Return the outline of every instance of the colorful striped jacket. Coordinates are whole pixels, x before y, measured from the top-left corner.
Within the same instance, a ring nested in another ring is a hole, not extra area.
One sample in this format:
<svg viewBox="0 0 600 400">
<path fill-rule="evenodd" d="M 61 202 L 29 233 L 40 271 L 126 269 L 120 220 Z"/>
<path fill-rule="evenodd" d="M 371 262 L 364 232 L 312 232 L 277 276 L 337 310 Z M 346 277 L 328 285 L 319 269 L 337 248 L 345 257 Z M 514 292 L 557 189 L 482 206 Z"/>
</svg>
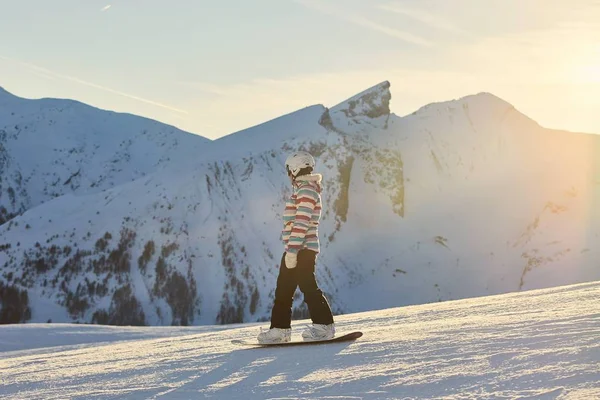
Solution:
<svg viewBox="0 0 600 400">
<path fill-rule="evenodd" d="M 298 177 L 292 194 L 286 202 L 283 217 L 283 222 L 284 226 L 281 237 L 285 245 L 285 251 L 291 253 L 296 253 L 302 249 L 307 249 L 312 250 L 318 253 L 320 249 L 318 233 L 318 226 L 321 215 L 321 194 L 322 188 L 321 184 L 322 178 L 322 174 L 311 174 Z"/>
</svg>

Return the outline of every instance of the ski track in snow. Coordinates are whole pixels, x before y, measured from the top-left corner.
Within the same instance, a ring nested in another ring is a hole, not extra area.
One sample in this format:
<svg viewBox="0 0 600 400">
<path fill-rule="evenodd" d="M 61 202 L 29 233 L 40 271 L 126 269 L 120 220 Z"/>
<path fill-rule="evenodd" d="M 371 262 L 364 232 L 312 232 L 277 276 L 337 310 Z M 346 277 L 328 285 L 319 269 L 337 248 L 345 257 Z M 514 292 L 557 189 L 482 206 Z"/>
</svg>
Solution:
<svg viewBox="0 0 600 400">
<path fill-rule="evenodd" d="M 85 325 L 40 324 L 0 326 L 0 397 L 10 399 L 180 399 L 203 398 L 244 399 L 421 399 L 599 399 L 600 392 L 600 281 L 570 286 L 337 316 L 338 333 L 361 329 L 365 335 L 355 342 L 287 348 L 247 348 L 231 344 L 231 339 L 256 337 L 259 323 L 230 326 L 178 327 L 112 327 Z M 294 321 L 294 336 L 298 336 L 305 321 Z"/>
</svg>

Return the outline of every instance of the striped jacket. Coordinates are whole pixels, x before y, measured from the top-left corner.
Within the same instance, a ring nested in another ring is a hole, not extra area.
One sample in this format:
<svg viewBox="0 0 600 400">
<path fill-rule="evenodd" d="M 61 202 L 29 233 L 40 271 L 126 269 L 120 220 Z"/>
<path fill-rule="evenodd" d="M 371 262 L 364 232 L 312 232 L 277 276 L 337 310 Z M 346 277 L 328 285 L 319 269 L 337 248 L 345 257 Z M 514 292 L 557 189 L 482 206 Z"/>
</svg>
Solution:
<svg viewBox="0 0 600 400">
<path fill-rule="evenodd" d="M 296 253 L 302 249 L 307 249 L 312 250 L 318 253 L 320 249 L 318 233 L 318 226 L 321 215 L 321 194 L 322 189 L 321 185 L 322 175 L 318 174 L 312 174 L 298 177 L 292 194 L 286 202 L 283 217 L 283 222 L 284 226 L 281 237 L 285 245 L 285 251 L 291 253 Z"/>
</svg>

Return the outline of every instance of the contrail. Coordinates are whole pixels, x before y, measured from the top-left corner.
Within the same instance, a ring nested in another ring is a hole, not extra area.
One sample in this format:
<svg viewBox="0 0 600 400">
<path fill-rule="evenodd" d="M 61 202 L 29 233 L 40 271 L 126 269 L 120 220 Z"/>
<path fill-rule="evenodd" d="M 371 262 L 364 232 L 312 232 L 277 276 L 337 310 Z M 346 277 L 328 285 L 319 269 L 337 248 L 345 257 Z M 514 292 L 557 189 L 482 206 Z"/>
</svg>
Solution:
<svg viewBox="0 0 600 400">
<path fill-rule="evenodd" d="M 379 32 L 403 41 L 423 46 L 432 46 L 433 43 L 417 35 L 378 23 L 363 16 L 347 12 L 341 8 L 340 9 L 330 6 L 318 1 L 308 0 L 293 0 L 293 1 L 306 7 L 320 12 L 329 15 L 336 17 L 359 26 Z"/>
<path fill-rule="evenodd" d="M 32 70 L 46 74 L 53 77 L 77 83 L 104 91 L 142 102 L 148 104 L 182 114 L 188 114 L 188 111 L 180 109 L 161 103 L 130 94 L 117 90 L 80 79 L 76 77 L 60 74 L 37 65 L 6 57 L 0 55 L 0 59 L 22 65 Z"/>
</svg>

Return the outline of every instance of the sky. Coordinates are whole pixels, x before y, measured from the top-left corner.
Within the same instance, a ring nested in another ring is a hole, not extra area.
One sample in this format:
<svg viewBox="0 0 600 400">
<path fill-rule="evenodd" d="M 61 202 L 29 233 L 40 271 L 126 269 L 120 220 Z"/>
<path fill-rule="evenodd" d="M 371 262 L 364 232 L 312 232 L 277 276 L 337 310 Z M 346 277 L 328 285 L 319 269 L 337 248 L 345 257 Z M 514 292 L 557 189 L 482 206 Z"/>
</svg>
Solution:
<svg viewBox="0 0 600 400">
<path fill-rule="evenodd" d="M 315 0 L 179 0 L 175 1 L 143 0 L 0 0 L 0 86 L 19 97 L 32 98 L 50 97 L 74 99 L 96 107 L 148 117 L 212 139 L 253 126 L 316 103 L 330 107 L 384 80 L 391 81 L 391 111 L 402 117 L 431 102 L 446 101 L 485 91 L 504 99 L 545 127 L 581 132 L 600 133 L 600 0 Z"/>
</svg>

